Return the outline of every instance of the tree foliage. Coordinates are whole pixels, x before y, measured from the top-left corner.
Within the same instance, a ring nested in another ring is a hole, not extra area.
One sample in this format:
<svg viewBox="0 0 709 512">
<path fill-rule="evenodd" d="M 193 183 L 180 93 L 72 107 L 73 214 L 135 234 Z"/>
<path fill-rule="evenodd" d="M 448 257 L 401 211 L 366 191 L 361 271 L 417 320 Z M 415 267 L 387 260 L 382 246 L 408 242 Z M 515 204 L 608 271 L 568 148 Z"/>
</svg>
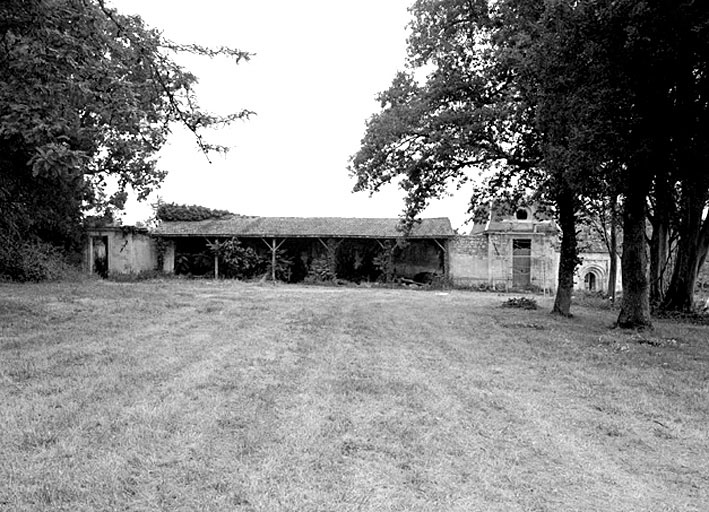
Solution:
<svg viewBox="0 0 709 512">
<path fill-rule="evenodd" d="M 223 218 L 237 215 L 226 210 L 214 209 L 197 205 L 186 205 L 174 203 L 170 203 L 158 202 L 155 206 L 155 218 L 160 221 L 197 221 Z"/>
<path fill-rule="evenodd" d="M 567 2 L 543 3 L 533 1 L 469 2 L 418 0 L 413 7 L 413 32 L 409 42 L 411 71 L 397 74 L 390 88 L 379 96 L 382 111 L 370 118 L 360 151 L 352 158 L 351 171 L 357 178 L 356 190 L 377 191 L 382 185 L 399 179 L 406 196 L 405 218 L 409 227 L 431 197 L 444 195 L 452 182 L 460 186 L 481 170 L 485 178 L 474 183 L 470 212 L 479 221 L 487 214 L 491 202 L 502 197 L 514 205 L 533 189 L 537 201 L 554 203 L 564 232 L 558 290 L 555 311 L 569 315 L 573 273 L 578 261 L 575 218 L 581 192 L 590 193 L 599 181 L 591 170 L 597 162 L 588 154 L 589 134 L 574 128 L 584 120 L 593 119 L 595 106 L 588 101 L 581 86 L 586 75 L 584 47 L 585 18 Z M 431 69 L 425 81 L 416 79 L 422 69 Z"/>
<path fill-rule="evenodd" d="M 221 55 L 240 61 L 248 58 L 249 54 L 230 48 L 209 49 L 194 45 L 182 45 L 166 40 L 158 30 L 146 26 L 140 17 L 123 15 L 105 5 L 103 0 L 5 0 L 0 5 L 0 234 L 4 240 L 32 237 L 64 245 L 76 239 L 83 213 L 89 210 L 121 209 L 130 190 L 142 200 L 161 183 L 166 173 L 157 166 L 155 154 L 161 148 L 175 123 L 181 123 L 193 133 L 200 148 L 205 151 L 225 151 L 224 147 L 210 145 L 204 138 L 204 130 L 248 116 L 247 110 L 223 116 L 209 113 L 200 108 L 194 90 L 196 77 L 175 62 L 175 52 L 189 52 L 210 57 Z"/>
<path fill-rule="evenodd" d="M 390 88 L 379 96 L 381 111 L 370 118 L 360 151 L 352 158 L 351 171 L 357 179 L 356 190 L 376 191 L 384 184 L 398 181 L 407 193 L 405 213 L 409 226 L 431 198 L 445 194 L 448 186 L 478 179 L 472 195 L 471 211 L 481 217 L 492 198 L 502 196 L 515 200 L 527 189 L 553 203 L 563 232 L 556 311 L 567 314 L 578 252 L 575 235 L 581 205 L 590 201 L 607 201 L 619 196 L 623 211 L 624 242 L 623 259 L 624 296 L 618 324 L 626 327 L 650 326 L 646 239 L 647 200 L 652 190 L 667 190 L 655 179 L 664 173 L 669 188 L 677 191 L 678 227 L 680 247 L 673 280 L 687 293 L 709 245 L 709 225 L 703 212 L 707 202 L 707 84 L 708 4 L 692 0 L 652 2 L 633 0 L 536 1 L 532 0 L 416 1 L 411 10 L 414 17 L 409 45 L 409 70 L 396 76 Z"/>
</svg>

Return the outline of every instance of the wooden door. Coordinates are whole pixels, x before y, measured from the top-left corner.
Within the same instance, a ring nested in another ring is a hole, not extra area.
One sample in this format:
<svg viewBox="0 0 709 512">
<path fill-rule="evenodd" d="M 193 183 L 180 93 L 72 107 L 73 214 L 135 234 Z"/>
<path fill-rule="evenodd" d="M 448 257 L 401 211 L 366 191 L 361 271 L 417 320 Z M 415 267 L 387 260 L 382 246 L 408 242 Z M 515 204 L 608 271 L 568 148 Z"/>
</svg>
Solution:
<svg viewBox="0 0 709 512">
<path fill-rule="evenodd" d="M 530 286 L 531 282 L 531 239 L 513 239 L 513 287 L 518 288 L 526 288 Z"/>
</svg>

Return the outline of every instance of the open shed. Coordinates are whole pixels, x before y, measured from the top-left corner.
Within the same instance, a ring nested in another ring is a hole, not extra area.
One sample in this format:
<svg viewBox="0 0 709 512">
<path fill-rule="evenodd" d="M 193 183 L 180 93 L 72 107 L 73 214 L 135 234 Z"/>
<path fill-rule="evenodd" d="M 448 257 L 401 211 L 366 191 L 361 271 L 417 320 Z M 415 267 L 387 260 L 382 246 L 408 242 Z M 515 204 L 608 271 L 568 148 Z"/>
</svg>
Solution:
<svg viewBox="0 0 709 512">
<path fill-rule="evenodd" d="M 339 218 L 255 217 L 232 216 L 200 221 L 180 221 L 164 222 L 152 232 L 158 238 L 163 252 L 160 257 L 164 271 L 180 274 L 219 274 L 219 263 L 210 247 L 232 239 L 271 260 L 271 271 L 275 273 L 277 258 L 291 262 L 290 281 L 301 281 L 324 268 L 336 277 L 357 282 L 381 279 L 384 272 L 392 276 L 424 281 L 448 277 L 448 243 L 455 235 L 448 218 L 421 219 L 404 241 L 398 228 L 399 218 Z"/>
</svg>

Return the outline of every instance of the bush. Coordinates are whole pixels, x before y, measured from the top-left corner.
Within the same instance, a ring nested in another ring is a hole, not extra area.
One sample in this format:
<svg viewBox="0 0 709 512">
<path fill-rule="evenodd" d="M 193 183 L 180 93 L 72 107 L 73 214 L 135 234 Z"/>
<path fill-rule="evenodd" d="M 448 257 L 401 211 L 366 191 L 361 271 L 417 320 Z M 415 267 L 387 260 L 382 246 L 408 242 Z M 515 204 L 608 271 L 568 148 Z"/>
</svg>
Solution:
<svg viewBox="0 0 709 512">
<path fill-rule="evenodd" d="M 213 256 L 205 251 L 193 253 L 190 252 L 177 254 L 175 258 L 175 269 L 177 274 L 191 275 L 196 276 L 205 275 L 213 272 Z"/>
<path fill-rule="evenodd" d="M 532 299 L 524 297 L 517 298 L 511 298 L 506 301 L 502 304 L 502 307 L 515 308 L 529 310 L 536 310 L 538 307 L 536 301 Z"/>
<path fill-rule="evenodd" d="M 217 253 L 219 258 L 219 274 L 227 278 L 245 279 L 253 277 L 258 274 L 264 272 L 265 268 L 264 260 L 253 248 L 242 246 L 238 240 L 233 238 L 222 242 L 216 242 L 209 244 L 210 250 Z"/>
<path fill-rule="evenodd" d="M 316 258 L 314 258 L 308 270 L 308 274 L 305 281 L 309 283 L 315 283 L 326 282 L 334 280 L 336 276 L 332 270 L 332 266 L 327 255 Z"/>
<path fill-rule="evenodd" d="M 287 254 L 283 251 L 278 250 L 276 253 L 275 272 L 277 280 L 286 282 L 290 282 L 291 280 L 294 261 L 286 255 Z M 267 276 L 272 276 L 272 262 L 271 258 L 266 258 L 266 268 Z"/>
<path fill-rule="evenodd" d="M 392 282 L 395 273 L 394 262 L 396 245 L 389 241 L 385 241 L 380 251 L 373 259 L 373 266 L 380 272 L 378 280 L 383 283 L 387 283 Z"/>
<path fill-rule="evenodd" d="M 74 273 L 76 269 L 69 264 L 64 253 L 52 245 L 44 242 L 18 242 L 14 243 L 6 241 L 0 244 L 0 278 L 23 282 L 51 280 L 57 280 Z"/>
</svg>

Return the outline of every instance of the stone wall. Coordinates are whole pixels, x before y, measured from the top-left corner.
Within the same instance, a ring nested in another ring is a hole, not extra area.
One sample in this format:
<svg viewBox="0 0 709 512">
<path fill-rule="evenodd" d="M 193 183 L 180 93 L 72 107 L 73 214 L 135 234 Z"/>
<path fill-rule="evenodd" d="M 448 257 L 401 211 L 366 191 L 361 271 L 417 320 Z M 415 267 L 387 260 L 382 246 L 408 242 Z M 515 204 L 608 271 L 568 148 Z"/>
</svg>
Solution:
<svg viewBox="0 0 709 512">
<path fill-rule="evenodd" d="M 610 255 L 606 252 L 587 252 L 581 254 L 581 263 L 577 268 L 574 278 L 574 289 L 601 292 L 607 292 L 609 273 L 610 275 Z M 618 257 L 616 279 L 616 291 L 622 290 L 621 265 L 620 256 Z M 588 286 L 587 275 L 590 273 L 594 274 L 596 283 L 595 290 L 588 290 Z"/>
<path fill-rule="evenodd" d="M 458 236 L 450 240 L 448 246 L 448 252 L 449 278 L 454 285 L 459 286 L 478 286 L 487 284 L 489 281 L 488 262 L 488 239 L 486 235 L 474 235 L 470 236 Z"/>
<path fill-rule="evenodd" d="M 556 237 L 540 233 L 483 233 L 474 235 L 460 236 L 450 241 L 449 248 L 450 279 L 453 285 L 465 287 L 486 287 L 506 290 L 513 288 L 513 239 L 532 239 L 530 261 L 530 286 L 534 288 L 553 290 L 556 286 L 558 263 L 558 255 L 554 243 Z"/>
</svg>

